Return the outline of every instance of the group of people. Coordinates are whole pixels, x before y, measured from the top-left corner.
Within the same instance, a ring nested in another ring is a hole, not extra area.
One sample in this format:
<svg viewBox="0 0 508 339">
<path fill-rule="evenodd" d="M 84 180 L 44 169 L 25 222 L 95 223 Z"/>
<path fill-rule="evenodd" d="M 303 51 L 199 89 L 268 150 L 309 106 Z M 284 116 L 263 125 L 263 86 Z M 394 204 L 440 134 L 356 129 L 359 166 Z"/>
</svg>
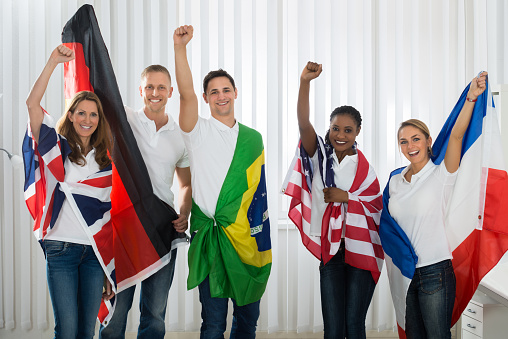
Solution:
<svg viewBox="0 0 508 339">
<path fill-rule="evenodd" d="M 193 36 L 193 26 L 181 26 L 174 31 L 175 73 L 180 99 L 179 125 L 164 111 L 173 91 L 170 74 L 164 66 L 152 65 L 143 70 L 139 89 L 144 105 L 138 111 L 125 107 L 126 115 L 148 170 L 155 194 L 168 205 L 174 207 L 172 185 L 175 172 L 179 182 L 179 215 L 173 223 L 176 232 L 186 232 L 191 217 L 190 273 L 198 288 L 202 311 L 201 338 L 222 338 L 226 328 L 228 297 L 217 297 L 217 291 L 225 289 L 214 273 L 218 261 L 198 264 L 199 259 L 215 257 L 215 251 L 242 251 L 240 242 L 224 245 L 216 229 L 234 223 L 227 220 L 230 206 L 242 204 L 258 193 L 249 186 L 237 192 L 243 184 L 244 163 L 264 163 L 263 145 L 259 133 L 239 123 L 235 117 L 235 99 L 239 95 L 233 79 L 225 70 L 210 71 L 203 81 L 203 98 L 210 108 L 211 117 L 207 120 L 198 115 L 198 102 L 185 49 Z M 453 129 L 443 164 L 437 166 L 430 160 L 432 140 L 424 123 L 414 119 L 402 122 L 397 134 L 400 150 L 411 163 L 402 172 L 391 177 L 389 184 L 390 197 L 388 207 L 391 215 L 404 230 L 418 254 L 417 272 L 413 278 L 407 300 L 407 334 L 409 338 L 449 338 L 455 287 L 451 255 L 444 231 L 444 209 L 459 168 L 462 140 L 477 97 L 486 89 L 486 72 L 472 81 L 467 100 Z M 309 62 L 301 73 L 297 112 L 301 142 L 313 169 L 311 228 L 320 235 L 323 220 L 330 217 L 328 206 L 335 206 L 341 216 L 337 232 L 332 233 L 337 245 L 331 258 L 320 258 L 321 296 L 325 338 L 365 338 L 365 319 L 378 277 L 370 270 L 348 259 L 349 220 L 348 208 L 365 198 L 358 191 L 360 171 L 372 176 L 380 196 L 376 175 L 355 143 L 363 122 L 360 113 L 352 106 L 340 106 L 330 115 L 330 128 L 324 139 L 317 135 L 309 119 L 309 100 L 310 82 L 322 73 L 322 65 Z M 83 210 L 110 208 L 111 181 L 94 189 L 87 186 L 87 193 L 99 202 L 85 209 L 75 208 L 83 202 L 73 194 L 65 194 L 56 208 L 51 206 L 53 224 L 41 241 L 46 259 L 48 284 L 54 312 L 56 338 L 90 338 L 94 335 L 96 319 L 102 299 L 116 298 L 114 314 L 108 325 L 100 328 L 100 338 L 124 338 L 128 312 L 132 305 L 135 286 L 116 294 L 105 264 L 98 260 L 96 240 L 83 222 Z M 56 159 L 63 164 L 63 176 L 57 178 L 57 190 L 77 192 L 88 177 L 111 170 L 111 135 L 99 98 L 92 92 L 79 92 L 55 127 L 40 104 L 52 73 L 58 64 L 73 60 L 75 52 L 61 44 L 53 52 L 28 97 L 29 127 L 35 146 L 33 151 L 41 154 L 50 149 L 57 149 L 43 160 L 48 164 Z M 139 338 L 164 338 L 165 317 L 168 294 L 172 282 L 177 251 L 174 249 L 169 263 L 141 283 Z M 260 310 L 259 303 L 264 287 L 260 292 L 240 302 L 235 298 L 231 338 L 254 338 Z M 258 229 L 268 222 L 266 208 L 253 208 Z M 238 223 L 232 234 L 243 234 L 253 238 L 257 233 L 247 224 Z M 255 269 L 250 275 L 268 277 L 269 269 Z M 264 181 L 264 166 L 258 167 L 258 181 Z M 271 248 L 263 240 L 256 238 L 257 246 Z M 368 229 L 378 233 L 379 218 L 375 218 L 377 225 Z M 233 288 L 241 296 L 243 284 Z M 58 199 L 48 199 L 47 204 L 56 204 Z M 98 226 L 112 227 L 106 220 Z M 438 282 L 444 288 L 434 288 Z"/>
</svg>

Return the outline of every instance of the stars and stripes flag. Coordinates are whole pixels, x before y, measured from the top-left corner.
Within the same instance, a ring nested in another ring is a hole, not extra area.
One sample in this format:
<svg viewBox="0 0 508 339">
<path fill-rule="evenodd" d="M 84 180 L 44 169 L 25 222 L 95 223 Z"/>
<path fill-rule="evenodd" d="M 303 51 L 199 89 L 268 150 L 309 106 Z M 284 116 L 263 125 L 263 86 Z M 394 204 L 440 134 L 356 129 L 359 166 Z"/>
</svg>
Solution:
<svg viewBox="0 0 508 339">
<path fill-rule="evenodd" d="M 344 224 L 345 230 L 345 262 L 355 267 L 370 271 L 376 283 L 379 278 L 383 263 L 384 256 L 379 237 L 378 230 L 382 205 L 379 182 L 374 171 L 361 151 L 357 149 L 358 157 L 358 163 L 355 177 L 352 186 L 348 191 L 349 199 L 347 205 L 340 203 L 328 203 L 322 220 L 320 237 L 311 233 L 312 183 L 314 179 L 312 160 L 299 141 L 296 153 L 285 180 L 282 191 L 285 194 L 292 197 L 288 214 L 290 218 L 300 231 L 302 242 L 315 257 L 326 264 L 337 252 L 340 246 Z M 335 187 L 334 179 L 332 147 L 323 143 L 322 139 L 318 136 L 318 165 L 321 179 L 325 187 Z"/>
<path fill-rule="evenodd" d="M 54 127 L 53 119 L 44 110 L 44 116 L 39 135 L 38 144 L 32 136 L 29 123 L 22 146 L 25 172 L 24 194 L 27 206 L 34 221 L 34 235 L 41 242 L 54 225 L 60 212 L 64 200 L 68 201 L 73 211 L 88 237 L 98 260 L 116 292 L 115 262 L 113 257 L 112 238 L 112 228 L 110 214 L 111 205 L 110 196 L 112 181 L 112 169 L 111 165 L 75 183 L 65 182 L 64 164 L 71 150 L 66 139 L 57 133 Z"/>
<path fill-rule="evenodd" d="M 456 278 L 456 296 L 452 320 L 452 325 L 456 322 L 472 297 L 481 280 L 498 262 L 508 249 L 508 179 L 503 157 L 498 121 L 489 84 L 475 105 L 470 124 L 464 136 L 461 161 L 455 185 L 446 211 L 445 226 L 449 244 L 453 257 L 452 261 Z M 414 274 L 418 258 L 408 238 L 388 212 L 388 182 L 383 195 L 384 206 L 380 229 L 380 234 L 385 253 L 392 298 L 395 308 L 400 338 L 405 338 L 405 319 L 407 290 Z M 462 94 L 441 131 L 433 146 L 433 161 L 437 166 L 443 161 L 452 128 L 464 104 L 469 88 L 469 84 Z M 400 173 L 403 169 L 397 169 L 390 176 Z"/>
<path fill-rule="evenodd" d="M 187 243 L 186 235 L 175 231 L 172 223 L 178 216 L 174 209 L 167 205 L 154 194 L 149 174 L 128 121 L 107 48 L 102 38 L 92 5 L 83 5 L 66 24 L 62 33 L 62 43 L 75 51 L 75 60 L 64 64 L 65 88 L 66 99 L 70 99 L 76 93 L 83 90 L 94 91 L 100 99 L 111 130 L 114 142 L 112 154 L 113 166 L 113 185 L 111 195 L 111 216 L 113 227 L 113 244 L 116 269 L 116 279 L 119 292 L 149 277 L 170 262 L 172 250 L 178 245 Z M 99 319 L 106 326 L 111 316 L 115 299 L 100 306 Z"/>
</svg>

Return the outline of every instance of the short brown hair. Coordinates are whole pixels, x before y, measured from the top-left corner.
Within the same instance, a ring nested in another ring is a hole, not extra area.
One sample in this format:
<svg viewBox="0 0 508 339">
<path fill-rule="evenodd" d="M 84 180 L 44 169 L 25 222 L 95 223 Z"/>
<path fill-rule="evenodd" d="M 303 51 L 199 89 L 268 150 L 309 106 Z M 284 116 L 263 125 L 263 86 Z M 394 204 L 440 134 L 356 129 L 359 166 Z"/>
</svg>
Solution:
<svg viewBox="0 0 508 339">
<path fill-rule="evenodd" d="M 86 162 L 83 152 L 84 147 L 80 138 L 68 116 L 68 112 L 74 113 L 79 103 L 85 100 L 95 102 L 98 110 L 99 120 L 97 127 L 90 139 L 90 145 L 96 149 L 95 159 L 101 170 L 110 165 L 111 161 L 108 155 L 108 150 L 111 151 L 112 140 L 109 125 L 106 120 L 100 100 L 95 93 L 88 91 L 80 91 L 72 98 L 67 111 L 57 122 L 57 132 L 66 138 L 71 149 L 71 153 L 69 155 L 69 159 L 73 162 L 83 166 Z"/>
<path fill-rule="evenodd" d="M 171 77 L 169 72 L 167 68 L 161 65 L 156 65 L 158 64 L 154 65 L 151 65 L 147 67 L 142 71 L 141 76 L 141 80 L 145 79 L 148 73 L 158 72 L 166 74 L 168 77 L 171 85 Z"/>
</svg>

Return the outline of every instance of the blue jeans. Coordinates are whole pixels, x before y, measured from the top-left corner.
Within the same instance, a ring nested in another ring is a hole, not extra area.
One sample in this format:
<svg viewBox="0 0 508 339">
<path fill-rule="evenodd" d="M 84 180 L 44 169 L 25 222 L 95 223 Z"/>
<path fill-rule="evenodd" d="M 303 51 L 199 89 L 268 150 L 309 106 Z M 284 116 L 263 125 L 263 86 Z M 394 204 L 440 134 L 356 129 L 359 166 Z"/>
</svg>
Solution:
<svg viewBox="0 0 508 339">
<path fill-rule="evenodd" d="M 324 324 L 324 338 L 346 338 L 350 339 L 361 338 L 366 338 L 365 321 L 366 316 L 373 294 L 375 287 L 375 283 L 370 271 L 360 269 L 349 265 L 345 263 L 344 252 L 343 247 L 326 265 L 320 264 L 320 279 L 322 311 Z"/>
<path fill-rule="evenodd" d="M 202 321 L 200 339 L 215 339 L 224 338 L 224 333 L 226 329 L 226 319 L 227 315 L 229 298 L 211 298 L 210 291 L 209 278 L 208 277 L 198 286 L 199 292 L 199 296 L 202 307 L 201 315 Z M 233 321 L 231 330 L 230 339 L 250 339 L 255 337 L 257 322 L 260 314 L 259 301 L 242 306 L 238 306 L 233 298 Z"/>
<path fill-rule="evenodd" d="M 141 288 L 139 308 L 141 312 L 137 338 L 142 338 L 153 339 L 164 338 L 165 332 L 165 319 L 166 309 L 169 291 L 173 280 L 177 249 L 172 249 L 170 262 L 153 275 L 141 282 Z M 132 305 L 134 295 L 136 286 L 132 286 L 116 295 L 116 302 L 113 316 L 108 325 L 105 327 L 101 325 L 99 335 L 99 339 L 110 339 L 125 338 L 125 333 L 128 313 Z"/>
<path fill-rule="evenodd" d="M 45 239 L 42 243 L 46 257 L 46 262 L 48 286 L 52 303 L 55 322 L 55 338 L 94 338 L 96 320 L 101 302 L 104 279 L 104 274 L 101 266 L 91 246 Z"/>
<path fill-rule="evenodd" d="M 451 338 L 451 334 L 450 329 L 455 297 L 456 283 L 455 276 L 451 260 L 445 260 L 435 264 L 417 268 L 408 290 L 406 302 L 406 334 L 408 339 L 421 338 L 430 338 L 434 339 L 447 338 Z"/>
</svg>

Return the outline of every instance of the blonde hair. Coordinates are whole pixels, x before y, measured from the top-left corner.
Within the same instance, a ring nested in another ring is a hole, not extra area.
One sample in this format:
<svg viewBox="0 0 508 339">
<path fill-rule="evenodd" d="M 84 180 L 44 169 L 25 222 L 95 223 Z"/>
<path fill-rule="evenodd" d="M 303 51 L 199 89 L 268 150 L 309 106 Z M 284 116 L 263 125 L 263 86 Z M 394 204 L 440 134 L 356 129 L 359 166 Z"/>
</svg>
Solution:
<svg viewBox="0 0 508 339">
<path fill-rule="evenodd" d="M 422 121 L 417 119 L 410 119 L 401 123 L 397 133 L 397 139 L 398 139 L 400 135 L 400 131 L 405 127 L 410 126 L 414 127 L 420 130 L 424 135 L 427 141 L 430 137 L 430 133 L 429 129 L 426 124 Z M 433 156 L 432 149 L 430 146 L 428 150 L 429 156 Z"/>
<path fill-rule="evenodd" d="M 95 102 L 97 106 L 99 121 L 96 129 L 90 139 L 90 145 L 96 149 L 95 159 L 101 170 L 110 165 L 111 161 L 108 155 L 108 150 L 111 151 L 112 140 L 109 125 L 106 120 L 100 100 L 95 93 L 88 91 L 82 91 L 77 93 L 72 99 L 66 112 L 58 121 L 56 127 L 57 132 L 66 138 L 71 149 L 69 156 L 69 160 L 82 166 L 86 163 L 85 157 L 82 151 L 84 147 L 80 138 L 68 116 L 69 111 L 72 115 L 77 108 L 78 104 L 85 100 Z"/>
</svg>

